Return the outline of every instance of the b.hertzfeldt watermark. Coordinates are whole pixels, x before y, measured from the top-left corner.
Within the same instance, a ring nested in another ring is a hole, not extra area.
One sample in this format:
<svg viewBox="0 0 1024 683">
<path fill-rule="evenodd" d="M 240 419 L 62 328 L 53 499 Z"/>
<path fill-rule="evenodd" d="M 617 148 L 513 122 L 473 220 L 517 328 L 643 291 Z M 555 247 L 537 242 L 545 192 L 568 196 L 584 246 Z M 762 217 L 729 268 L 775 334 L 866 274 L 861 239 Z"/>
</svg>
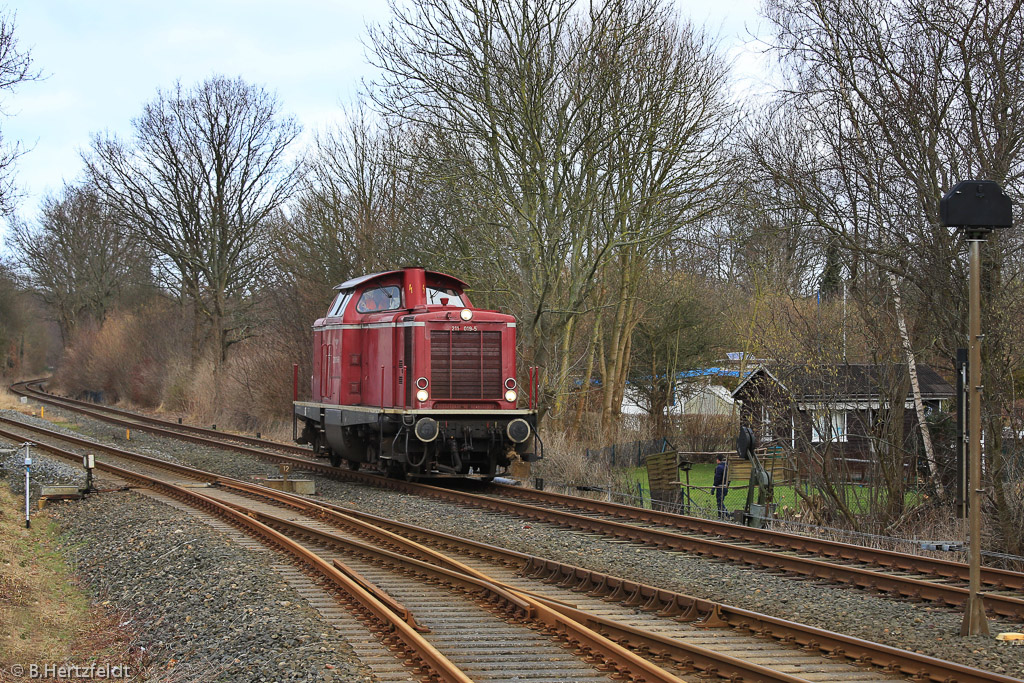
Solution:
<svg viewBox="0 0 1024 683">
<path fill-rule="evenodd" d="M 72 680 L 130 680 L 133 676 L 131 667 L 126 665 L 105 663 L 75 664 L 63 663 L 27 663 L 10 665 L 6 671 L 13 679 L 45 680 L 49 679 Z M 5 673 L 0 668 L 0 674 Z"/>
</svg>

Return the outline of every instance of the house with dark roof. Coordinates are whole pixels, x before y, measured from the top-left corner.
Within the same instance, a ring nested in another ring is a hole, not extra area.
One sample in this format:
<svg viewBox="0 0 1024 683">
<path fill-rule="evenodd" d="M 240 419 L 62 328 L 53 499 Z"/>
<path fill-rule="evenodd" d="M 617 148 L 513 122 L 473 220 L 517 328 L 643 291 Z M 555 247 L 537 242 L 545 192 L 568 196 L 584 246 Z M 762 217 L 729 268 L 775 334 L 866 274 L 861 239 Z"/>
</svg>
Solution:
<svg viewBox="0 0 1024 683">
<path fill-rule="evenodd" d="M 911 460 L 917 452 L 918 422 L 906 364 L 795 364 L 759 367 L 743 379 L 731 395 L 740 403 L 740 422 L 753 430 L 760 444 L 795 454 L 812 452 L 842 462 L 861 475 L 876 461 L 879 449 L 897 447 Z M 916 368 L 926 414 L 942 408 L 955 394 L 953 387 L 927 365 L 918 364 Z"/>
</svg>

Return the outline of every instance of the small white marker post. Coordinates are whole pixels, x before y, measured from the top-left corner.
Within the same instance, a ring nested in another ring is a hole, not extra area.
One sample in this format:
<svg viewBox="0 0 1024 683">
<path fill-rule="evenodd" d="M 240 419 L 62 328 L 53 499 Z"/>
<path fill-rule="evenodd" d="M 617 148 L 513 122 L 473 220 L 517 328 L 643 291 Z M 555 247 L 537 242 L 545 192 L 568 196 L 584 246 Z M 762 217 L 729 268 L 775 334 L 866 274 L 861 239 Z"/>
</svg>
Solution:
<svg viewBox="0 0 1024 683">
<path fill-rule="evenodd" d="M 83 457 L 83 465 L 86 471 L 86 483 L 84 492 L 87 494 L 95 491 L 93 483 L 93 471 L 95 467 L 95 461 L 94 454 L 88 454 Z"/>
<path fill-rule="evenodd" d="M 25 457 L 24 461 L 25 467 L 25 524 L 26 528 L 30 528 L 30 474 L 31 460 L 30 449 L 31 443 L 27 442 L 22 444 L 25 449 Z"/>
</svg>

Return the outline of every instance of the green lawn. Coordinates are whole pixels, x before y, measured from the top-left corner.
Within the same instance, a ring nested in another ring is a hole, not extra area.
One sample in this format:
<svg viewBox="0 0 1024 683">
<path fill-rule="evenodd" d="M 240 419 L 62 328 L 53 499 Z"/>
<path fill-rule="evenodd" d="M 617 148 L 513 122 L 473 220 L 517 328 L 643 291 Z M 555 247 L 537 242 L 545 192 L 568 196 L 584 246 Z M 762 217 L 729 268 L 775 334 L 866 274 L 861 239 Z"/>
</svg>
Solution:
<svg viewBox="0 0 1024 683">
<path fill-rule="evenodd" d="M 715 465 L 711 463 L 693 465 L 689 473 L 689 483 L 691 487 L 706 487 L 689 489 L 691 503 L 697 508 L 702 508 L 709 512 L 713 511 L 715 507 L 714 493 L 712 489 Z M 650 507 L 650 488 L 645 467 L 638 467 L 627 470 L 627 483 L 635 494 L 638 486 L 643 486 L 643 507 Z M 847 494 L 852 501 L 851 506 L 857 513 L 866 511 L 870 501 L 870 492 L 868 486 L 861 484 L 849 484 L 847 488 Z M 794 508 L 799 507 L 799 499 L 793 485 L 775 485 L 773 501 L 779 510 L 786 506 Z M 726 507 L 731 510 L 743 508 L 746 501 L 747 487 L 733 485 L 726 495 Z M 914 491 L 906 493 L 906 504 L 911 505 L 920 502 L 920 494 Z M 687 481 L 686 472 L 680 472 L 679 481 Z"/>
</svg>

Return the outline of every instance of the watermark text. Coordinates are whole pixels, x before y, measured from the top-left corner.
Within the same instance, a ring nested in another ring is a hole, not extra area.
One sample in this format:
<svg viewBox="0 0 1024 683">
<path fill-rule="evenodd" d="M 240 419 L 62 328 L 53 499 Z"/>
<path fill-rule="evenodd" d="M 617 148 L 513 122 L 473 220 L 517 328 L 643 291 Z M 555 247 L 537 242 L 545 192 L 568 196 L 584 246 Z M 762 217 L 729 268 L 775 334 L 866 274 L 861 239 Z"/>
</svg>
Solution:
<svg viewBox="0 0 1024 683">
<path fill-rule="evenodd" d="M 33 663 L 26 665 L 14 664 L 7 670 L 15 678 L 24 678 L 36 680 L 56 679 L 75 680 L 126 680 L 132 677 L 131 667 L 121 664 L 93 663 L 85 665 L 46 663 Z"/>
</svg>

